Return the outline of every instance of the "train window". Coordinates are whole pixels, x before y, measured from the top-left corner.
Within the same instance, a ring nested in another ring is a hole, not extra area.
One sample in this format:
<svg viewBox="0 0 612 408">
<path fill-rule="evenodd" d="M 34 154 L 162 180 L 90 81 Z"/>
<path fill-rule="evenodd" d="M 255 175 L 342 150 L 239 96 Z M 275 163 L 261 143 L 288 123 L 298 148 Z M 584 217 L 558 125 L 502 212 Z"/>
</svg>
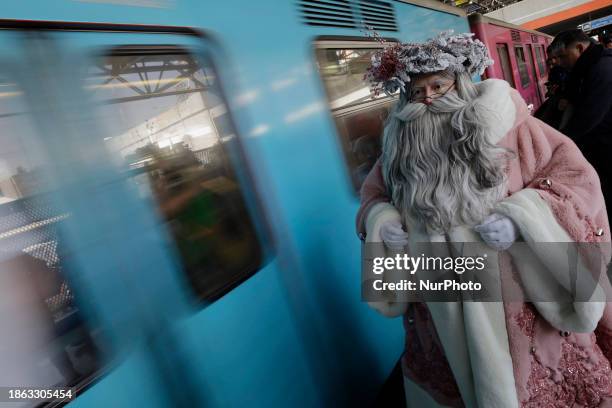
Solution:
<svg viewBox="0 0 612 408">
<path fill-rule="evenodd" d="M 368 85 L 364 80 L 364 75 L 371 61 L 372 54 L 381 48 L 378 43 L 356 42 L 347 42 L 338 43 L 326 42 L 316 42 L 315 47 L 316 63 L 326 91 L 329 105 L 338 131 L 354 189 L 358 192 L 365 178 L 380 155 L 381 137 L 385 121 L 396 98 L 385 95 L 371 96 Z"/>
<path fill-rule="evenodd" d="M 535 47 L 536 59 L 540 75 L 540 77 L 544 77 L 546 74 L 546 67 L 544 55 L 543 46 L 542 45 L 538 45 L 536 46 Z"/>
<path fill-rule="evenodd" d="M 510 59 L 508 48 L 506 44 L 501 43 L 496 45 L 497 50 L 499 58 L 501 62 L 502 73 L 505 80 L 510 83 L 511 87 L 515 87 L 515 84 Z"/>
<path fill-rule="evenodd" d="M 101 366 L 100 332 L 85 323 L 66 277 L 71 267 L 67 262 L 71 250 L 64 245 L 59 232 L 59 225 L 71 216 L 65 211 L 59 210 L 52 204 L 53 192 L 49 191 L 44 176 L 50 164 L 37 142 L 23 91 L 17 82 L 0 74 L 0 145 L 0 255 L 0 319 L 3 325 L 0 340 L 0 382 L 3 386 L 72 387 L 79 389 L 94 380 Z"/>
<path fill-rule="evenodd" d="M 530 79 L 528 71 L 528 67 L 526 59 L 525 52 L 522 46 L 515 46 L 515 54 L 518 66 L 521 83 L 522 87 L 524 88 L 528 87 L 530 83 Z"/>
<path fill-rule="evenodd" d="M 243 192 L 229 154 L 236 152 L 236 135 L 218 85 L 212 62 L 205 58 L 199 59 L 179 50 L 169 52 L 150 50 L 139 52 L 132 47 L 106 56 L 90 69 L 88 87 L 103 104 L 101 115 L 114 119 L 104 140 L 111 153 L 128 171 L 128 175 L 137 185 L 143 196 L 153 199 L 173 238 L 189 282 L 199 300 L 211 302 L 262 268 L 263 251 Z"/>
<path fill-rule="evenodd" d="M 531 70 L 533 73 L 534 80 L 537 80 L 536 69 L 532 51 L 532 46 L 531 44 L 527 44 L 526 59 L 528 63 L 528 66 L 531 67 Z"/>
</svg>

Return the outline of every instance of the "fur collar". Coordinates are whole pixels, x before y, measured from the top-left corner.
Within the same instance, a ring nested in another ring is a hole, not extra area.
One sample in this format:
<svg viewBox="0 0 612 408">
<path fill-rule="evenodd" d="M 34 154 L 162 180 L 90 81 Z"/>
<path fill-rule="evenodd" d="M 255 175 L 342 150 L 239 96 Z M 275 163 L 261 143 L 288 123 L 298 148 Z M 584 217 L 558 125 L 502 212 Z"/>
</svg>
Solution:
<svg viewBox="0 0 612 408">
<path fill-rule="evenodd" d="M 490 142 L 496 144 L 516 125 L 522 111 L 520 103 L 525 104 L 521 97 L 519 102 L 516 97 L 513 98 L 512 94 L 516 93 L 505 80 L 495 79 L 489 79 L 475 84 L 478 92 L 478 97 L 472 102 L 480 108 L 488 109 L 493 113 L 491 116 L 489 126 L 491 130 L 490 135 Z M 524 110 L 528 112 L 525 105 Z"/>
</svg>

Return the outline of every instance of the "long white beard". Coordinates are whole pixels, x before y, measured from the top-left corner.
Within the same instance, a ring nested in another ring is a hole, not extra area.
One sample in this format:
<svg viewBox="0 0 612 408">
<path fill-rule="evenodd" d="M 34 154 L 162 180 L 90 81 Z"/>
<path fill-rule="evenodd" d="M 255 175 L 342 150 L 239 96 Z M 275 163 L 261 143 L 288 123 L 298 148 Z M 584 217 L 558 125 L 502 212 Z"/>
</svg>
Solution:
<svg viewBox="0 0 612 408">
<path fill-rule="evenodd" d="M 444 232 L 457 225 L 473 226 L 481 222 L 490 212 L 503 193 L 504 189 L 505 157 L 508 153 L 505 149 L 497 147 L 487 141 L 488 127 L 493 121 L 487 108 L 463 100 L 453 91 L 436 100 L 430 106 L 420 103 L 406 104 L 387 124 L 383 141 L 383 177 L 395 205 L 405 220 L 409 217 L 416 218 L 435 231 Z"/>
</svg>

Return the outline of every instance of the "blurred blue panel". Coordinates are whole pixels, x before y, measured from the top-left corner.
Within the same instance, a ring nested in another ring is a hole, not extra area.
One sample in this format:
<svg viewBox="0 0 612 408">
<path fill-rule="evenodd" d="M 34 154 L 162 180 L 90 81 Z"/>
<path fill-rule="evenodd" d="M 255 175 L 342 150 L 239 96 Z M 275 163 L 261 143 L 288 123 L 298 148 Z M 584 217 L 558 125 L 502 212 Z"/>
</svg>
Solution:
<svg viewBox="0 0 612 408">
<path fill-rule="evenodd" d="M 116 366 L 108 367 L 113 369 L 112 374 L 104 376 L 94 387 L 83 393 L 69 405 L 73 407 L 106 407 L 129 408 L 137 406 L 159 408 L 171 406 L 171 402 L 167 399 L 163 390 L 164 385 L 160 383 L 155 367 L 151 364 L 150 356 L 145 353 L 145 348 L 137 349 Z"/>
<path fill-rule="evenodd" d="M 229 295 L 214 303 L 203 312 L 181 324 L 184 329 L 185 341 L 196 351 L 191 362 L 198 368 L 202 383 L 206 390 L 205 401 L 207 406 L 234 407 L 245 407 L 319 406 L 324 404 L 308 367 L 311 359 L 316 359 L 317 355 L 309 355 L 304 344 L 306 340 L 298 330 L 286 299 L 276 263 L 273 263 L 251 278 L 248 283 L 237 288 Z"/>
</svg>

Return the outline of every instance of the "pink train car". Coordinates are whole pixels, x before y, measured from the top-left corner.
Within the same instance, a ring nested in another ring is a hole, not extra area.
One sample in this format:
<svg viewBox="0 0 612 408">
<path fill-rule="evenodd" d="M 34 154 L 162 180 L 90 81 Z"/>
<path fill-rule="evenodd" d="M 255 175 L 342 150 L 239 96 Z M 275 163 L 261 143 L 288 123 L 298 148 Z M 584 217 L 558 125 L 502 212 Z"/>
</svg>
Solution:
<svg viewBox="0 0 612 408">
<path fill-rule="evenodd" d="M 504 79 L 520 92 L 527 104 L 532 106 L 535 111 L 545 99 L 545 83 L 547 79 L 546 54 L 546 48 L 551 42 L 553 37 L 543 33 L 527 29 L 477 14 L 472 14 L 469 19 L 471 30 L 489 49 L 495 64 L 487 68 L 483 77 Z"/>
</svg>

